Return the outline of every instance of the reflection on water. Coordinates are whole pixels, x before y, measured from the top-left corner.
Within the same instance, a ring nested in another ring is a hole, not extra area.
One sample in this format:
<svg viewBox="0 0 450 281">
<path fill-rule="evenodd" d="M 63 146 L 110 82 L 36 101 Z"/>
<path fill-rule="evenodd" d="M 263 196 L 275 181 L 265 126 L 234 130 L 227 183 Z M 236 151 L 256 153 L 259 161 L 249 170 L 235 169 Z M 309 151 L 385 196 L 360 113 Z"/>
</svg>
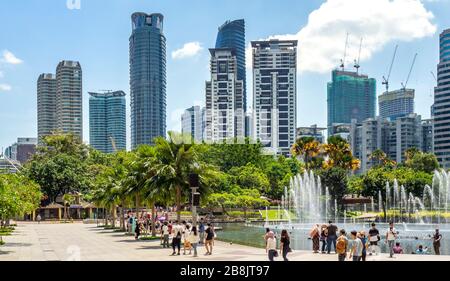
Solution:
<svg viewBox="0 0 450 281">
<path fill-rule="evenodd" d="M 397 240 L 401 245 L 405 254 L 410 254 L 416 250 L 419 245 L 423 245 L 424 247 L 428 247 L 428 253 L 434 254 L 431 238 L 437 225 L 417 224 L 397 224 L 395 227 L 399 233 L 399 237 Z M 263 248 L 265 243 L 263 237 L 265 233 L 265 227 L 261 224 L 222 224 L 223 231 L 218 232 L 218 239 L 223 241 Z M 312 225 L 302 224 L 283 225 L 277 225 L 269 226 L 276 234 L 279 239 L 281 230 L 288 229 L 291 236 L 291 247 L 295 250 L 312 250 L 312 242 L 309 238 L 309 233 Z M 443 237 L 441 241 L 441 254 L 446 255 L 450 255 L 450 224 L 442 224 L 438 227 Z M 370 228 L 370 224 L 345 224 L 344 228 L 348 233 L 353 230 L 360 231 L 364 229 L 367 233 Z M 376 224 L 379 230 L 382 238 L 379 244 L 382 252 L 388 252 L 387 246 L 384 242 L 387 224 Z M 338 225 L 339 229 L 344 225 Z"/>
</svg>

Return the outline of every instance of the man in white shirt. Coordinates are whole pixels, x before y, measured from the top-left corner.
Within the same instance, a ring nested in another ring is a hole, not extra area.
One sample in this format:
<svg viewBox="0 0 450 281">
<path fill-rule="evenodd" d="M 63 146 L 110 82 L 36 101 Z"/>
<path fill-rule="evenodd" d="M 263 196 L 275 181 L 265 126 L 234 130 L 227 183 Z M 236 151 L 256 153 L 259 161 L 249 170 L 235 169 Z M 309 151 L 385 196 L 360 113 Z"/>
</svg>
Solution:
<svg viewBox="0 0 450 281">
<path fill-rule="evenodd" d="M 168 223 L 166 222 L 165 221 L 162 227 L 162 232 L 161 230 L 163 241 L 163 248 L 169 248 L 169 230 Z"/>
<path fill-rule="evenodd" d="M 389 224 L 389 228 L 386 234 L 386 243 L 388 244 L 390 251 L 390 258 L 393 258 L 394 252 L 394 247 L 395 241 L 397 237 L 397 232 L 394 227 L 393 222 L 390 222 Z"/>
</svg>

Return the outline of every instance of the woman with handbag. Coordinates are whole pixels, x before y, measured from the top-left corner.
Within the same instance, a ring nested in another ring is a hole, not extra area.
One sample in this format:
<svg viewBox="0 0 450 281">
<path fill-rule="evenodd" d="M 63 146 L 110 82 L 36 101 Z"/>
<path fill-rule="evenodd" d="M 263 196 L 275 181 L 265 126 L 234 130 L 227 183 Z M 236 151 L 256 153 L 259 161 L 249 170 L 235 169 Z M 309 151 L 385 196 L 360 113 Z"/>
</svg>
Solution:
<svg viewBox="0 0 450 281">
<path fill-rule="evenodd" d="M 284 261 L 288 261 L 287 256 L 288 253 L 292 251 L 290 247 L 290 238 L 288 233 L 287 230 L 282 230 L 281 234 L 280 245 L 280 251 L 282 254 L 283 259 Z"/>
</svg>

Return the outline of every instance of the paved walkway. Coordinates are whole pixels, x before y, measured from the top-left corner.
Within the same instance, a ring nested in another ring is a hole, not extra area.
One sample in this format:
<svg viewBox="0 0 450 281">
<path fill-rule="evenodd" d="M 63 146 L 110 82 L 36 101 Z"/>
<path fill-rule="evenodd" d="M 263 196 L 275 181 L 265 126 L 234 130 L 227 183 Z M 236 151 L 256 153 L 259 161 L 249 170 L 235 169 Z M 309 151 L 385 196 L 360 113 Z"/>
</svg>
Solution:
<svg viewBox="0 0 450 281">
<path fill-rule="evenodd" d="M 195 258 L 191 256 L 170 256 L 171 250 L 161 248 L 159 241 L 135 241 L 133 237 L 128 236 L 92 225 L 77 223 L 72 224 L 20 223 L 13 235 L 4 237 L 5 245 L 0 247 L 0 261 L 39 261 L 68 260 L 101 261 L 170 261 L 178 260 L 185 261 L 263 261 L 267 260 L 265 250 L 256 248 L 221 242 L 217 241 L 212 256 L 204 256 L 205 250 L 202 246 L 199 250 L 199 257 Z M 337 261 L 336 255 L 313 254 L 307 251 L 295 251 L 289 255 L 289 259 L 295 261 Z M 385 253 L 378 256 L 368 257 L 368 260 L 392 260 L 398 261 L 417 260 L 443 260 L 450 261 L 450 256 L 434 256 L 398 255 L 393 259 L 388 258 Z"/>
</svg>

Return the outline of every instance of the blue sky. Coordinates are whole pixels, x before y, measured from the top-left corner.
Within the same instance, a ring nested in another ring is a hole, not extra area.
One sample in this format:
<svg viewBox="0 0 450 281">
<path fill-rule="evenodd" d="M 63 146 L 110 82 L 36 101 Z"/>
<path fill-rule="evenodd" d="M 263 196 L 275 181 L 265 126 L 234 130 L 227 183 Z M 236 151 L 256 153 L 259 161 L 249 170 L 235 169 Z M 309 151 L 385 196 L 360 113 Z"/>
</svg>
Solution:
<svg viewBox="0 0 450 281">
<path fill-rule="evenodd" d="M 17 137 L 31 137 L 37 135 L 36 90 L 36 80 L 40 73 L 55 71 L 58 62 L 63 59 L 80 61 L 83 69 L 84 123 L 84 137 L 87 142 L 89 137 L 88 116 L 88 91 L 108 89 L 129 91 L 128 41 L 131 31 L 130 17 L 133 12 L 162 13 L 165 17 L 164 33 L 167 39 L 167 105 L 167 119 L 168 129 L 179 130 L 179 114 L 186 108 L 204 101 L 204 82 L 209 79 L 209 53 L 207 49 L 214 46 L 218 27 L 228 19 L 245 18 L 247 41 L 276 37 L 299 39 L 298 112 L 298 126 L 326 125 L 326 84 L 330 78 L 330 70 L 338 64 L 343 54 L 346 33 L 350 32 L 349 62 L 356 58 L 360 37 L 364 37 L 361 59 L 361 71 L 377 79 L 379 95 L 382 91 L 381 78 L 387 71 L 395 45 L 399 45 L 398 57 L 391 78 L 391 88 L 400 87 L 400 83 L 405 80 L 414 54 L 419 54 L 408 86 L 416 89 L 416 112 L 429 119 L 434 81 L 429 71 L 435 71 L 438 60 L 438 35 L 444 28 L 450 28 L 450 0 L 312 0 L 306 1 L 284 0 L 81 0 L 81 9 L 68 9 L 66 0 L 23 0 L 18 1 L 0 1 L 0 147 L 5 147 L 13 143 Z M 251 70 L 248 68 L 248 104 L 252 99 Z M 178 56 L 173 57 L 172 53 L 178 50 Z"/>
</svg>

